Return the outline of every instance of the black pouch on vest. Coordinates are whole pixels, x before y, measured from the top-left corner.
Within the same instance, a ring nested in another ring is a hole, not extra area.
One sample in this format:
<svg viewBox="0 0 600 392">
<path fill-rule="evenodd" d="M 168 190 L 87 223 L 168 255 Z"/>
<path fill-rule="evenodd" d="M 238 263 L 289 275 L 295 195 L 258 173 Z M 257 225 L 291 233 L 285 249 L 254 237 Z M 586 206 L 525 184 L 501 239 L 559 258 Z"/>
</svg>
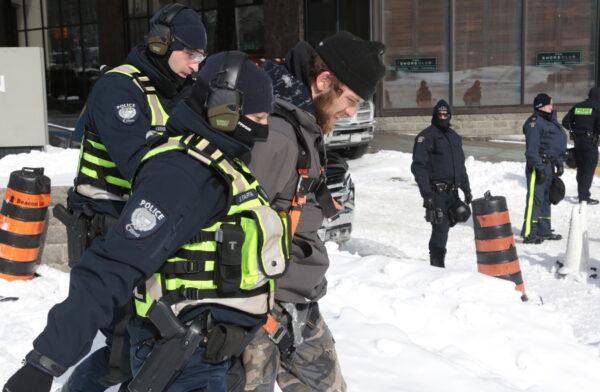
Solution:
<svg viewBox="0 0 600 392">
<path fill-rule="evenodd" d="M 245 238 L 245 234 L 243 230 L 240 226 L 227 224 L 223 224 L 217 234 L 217 252 L 218 256 L 217 265 L 215 269 L 215 280 L 217 284 L 217 291 L 222 295 L 232 294 L 238 291 L 241 283 L 242 272 L 241 268 L 242 260 L 242 248 Z"/>
<path fill-rule="evenodd" d="M 234 325 L 221 323 L 215 325 L 209 333 L 207 337 L 207 343 L 204 355 L 204 360 L 208 363 L 213 364 L 217 364 L 236 356 L 240 356 L 249 342 L 248 332 L 245 328 Z"/>
</svg>

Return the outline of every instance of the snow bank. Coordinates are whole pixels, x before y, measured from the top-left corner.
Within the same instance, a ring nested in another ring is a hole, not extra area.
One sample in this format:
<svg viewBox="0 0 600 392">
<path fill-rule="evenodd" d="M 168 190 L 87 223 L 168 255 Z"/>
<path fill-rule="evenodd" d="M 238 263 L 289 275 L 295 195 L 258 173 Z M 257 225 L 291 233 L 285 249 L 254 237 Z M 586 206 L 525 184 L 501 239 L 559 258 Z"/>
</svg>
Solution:
<svg viewBox="0 0 600 392">
<path fill-rule="evenodd" d="M 328 295 L 319 303 L 336 339 L 343 371 L 350 391 L 460 392 L 532 392 L 597 391 L 600 380 L 600 363 L 598 348 L 600 337 L 600 287 L 597 281 L 557 280 L 554 276 L 556 260 L 564 256 L 566 240 L 538 245 L 517 244 L 526 287 L 531 301 L 522 304 L 511 283 L 477 274 L 472 223 L 460 224 L 450 231 L 446 269 L 429 268 L 427 249 L 430 227 L 424 220 L 420 197 L 410 170 L 410 154 L 382 151 L 349 163 L 356 186 L 356 212 L 353 238 L 340 248 L 328 243 L 331 262 Z M 22 298 L 17 302 L 0 302 L 0 386 L 20 365 L 20 361 L 31 348 L 31 342 L 44 326 L 48 309 L 67 295 L 68 275 L 42 265 L 39 271 L 42 277 L 30 282 L 0 282 L 0 295 L 15 295 Z M 487 191 L 507 197 L 514 233 L 520 232 L 525 200 L 524 164 L 515 162 L 487 163 L 468 158 L 467 165 L 475 198 Z M 576 194 L 574 171 L 566 170 L 567 199 L 553 210 L 553 223 L 558 233 L 567 234 L 570 208 Z M 600 207 L 589 207 L 591 262 L 597 265 L 600 240 L 594 229 L 600 217 Z M 69 158 L 52 155 L 49 160 L 71 164 Z M 595 184 L 591 192 L 600 196 L 600 189 Z M 60 385 L 66 380 L 63 376 L 54 385 Z M 72 178 L 76 169 L 67 174 Z"/>
</svg>

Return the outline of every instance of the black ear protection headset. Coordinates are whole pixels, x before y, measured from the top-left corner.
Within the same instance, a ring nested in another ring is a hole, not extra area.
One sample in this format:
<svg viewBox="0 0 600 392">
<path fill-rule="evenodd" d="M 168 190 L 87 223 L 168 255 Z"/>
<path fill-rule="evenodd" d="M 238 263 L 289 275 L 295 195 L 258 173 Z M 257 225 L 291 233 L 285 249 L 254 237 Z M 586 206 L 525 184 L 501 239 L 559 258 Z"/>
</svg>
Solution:
<svg viewBox="0 0 600 392">
<path fill-rule="evenodd" d="M 166 55 L 170 46 L 174 39 L 173 27 L 172 24 L 173 20 L 179 12 L 188 7 L 178 3 L 172 3 L 165 7 L 159 14 L 154 16 L 151 20 L 151 28 L 147 40 L 147 46 L 150 52 L 157 55 L 162 56 Z"/>
<path fill-rule="evenodd" d="M 244 63 L 248 58 L 246 54 L 238 51 L 230 51 L 225 54 L 225 58 L 220 70 L 210 83 L 210 91 L 206 101 L 206 111 L 209 122 L 213 128 L 226 132 L 230 132 L 235 129 L 240 118 L 243 104 L 243 93 L 237 87 L 240 72 Z"/>
</svg>

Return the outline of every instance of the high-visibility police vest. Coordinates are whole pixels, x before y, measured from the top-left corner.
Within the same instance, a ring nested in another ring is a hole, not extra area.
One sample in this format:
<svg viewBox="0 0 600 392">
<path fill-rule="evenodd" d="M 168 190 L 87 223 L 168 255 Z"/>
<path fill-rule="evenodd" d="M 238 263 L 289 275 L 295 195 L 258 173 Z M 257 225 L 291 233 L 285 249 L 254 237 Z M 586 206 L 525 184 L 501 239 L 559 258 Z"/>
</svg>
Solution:
<svg viewBox="0 0 600 392">
<path fill-rule="evenodd" d="M 99 136 L 96 130 L 85 127 L 80 153 L 78 173 L 75 183 L 79 185 L 87 184 L 120 197 L 129 194 L 131 189 L 130 179 L 123 178 L 116 165 L 110 157 L 105 146 Z M 132 65 L 124 64 L 108 71 L 107 73 L 119 73 L 131 77 L 134 84 L 144 92 L 151 113 L 151 128 L 147 131 L 163 132 L 169 116 L 164 109 L 149 78 Z"/>
<path fill-rule="evenodd" d="M 204 228 L 162 265 L 160 269 L 141 287 L 136 288 L 134 295 L 137 315 L 144 318 L 153 301 L 160 299 L 170 304 L 176 315 L 184 309 L 204 303 L 218 304 L 256 315 L 266 315 L 273 305 L 274 280 L 285 272 L 289 256 L 291 239 L 287 214 L 279 214 L 269 207 L 268 198 L 245 164 L 237 159 L 231 160 L 207 140 L 195 135 L 169 138 L 167 142 L 148 152 L 142 162 L 167 151 L 181 150 L 218 172 L 228 185 L 229 191 L 227 213 L 218 221 Z"/>
</svg>

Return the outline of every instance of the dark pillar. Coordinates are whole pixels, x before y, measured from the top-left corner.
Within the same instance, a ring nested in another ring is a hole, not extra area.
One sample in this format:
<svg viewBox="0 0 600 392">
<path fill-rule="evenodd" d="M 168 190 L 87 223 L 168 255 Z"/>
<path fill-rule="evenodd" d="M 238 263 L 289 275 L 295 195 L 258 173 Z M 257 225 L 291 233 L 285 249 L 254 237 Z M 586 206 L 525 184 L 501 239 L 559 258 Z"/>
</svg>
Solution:
<svg viewBox="0 0 600 392">
<path fill-rule="evenodd" d="M 219 0 L 217 7 L 217 16 L 216 39 L 216 52 L 227 50 L 237 50 L 236 33 L 235 4 L 235 0 Z"/>
<path fill-rule="evenodd" d="M 265 57 L 269 58 L 278 57 L 282 57 L 299 41 L 304 39 L 304 0 L 264 0 L 265 50 Z"/>
<path fill-rule="evenodd" d="M 12 5 L 11 0 L 0 0 L 0 47 L 7 47 L 18 46 L 17 24 L 16 15 L 16 8 Z"/>
<path fill-rule="evenodd" d="M 105 64 L 112 67 L 122 64 L 127 54 L 126 47 L 126 31 L 125 26 L 124 3 L 120 0 L 96 0 L 96 7 L 98 26 L 99 59 L 101 64 Z"/>
</svg>

